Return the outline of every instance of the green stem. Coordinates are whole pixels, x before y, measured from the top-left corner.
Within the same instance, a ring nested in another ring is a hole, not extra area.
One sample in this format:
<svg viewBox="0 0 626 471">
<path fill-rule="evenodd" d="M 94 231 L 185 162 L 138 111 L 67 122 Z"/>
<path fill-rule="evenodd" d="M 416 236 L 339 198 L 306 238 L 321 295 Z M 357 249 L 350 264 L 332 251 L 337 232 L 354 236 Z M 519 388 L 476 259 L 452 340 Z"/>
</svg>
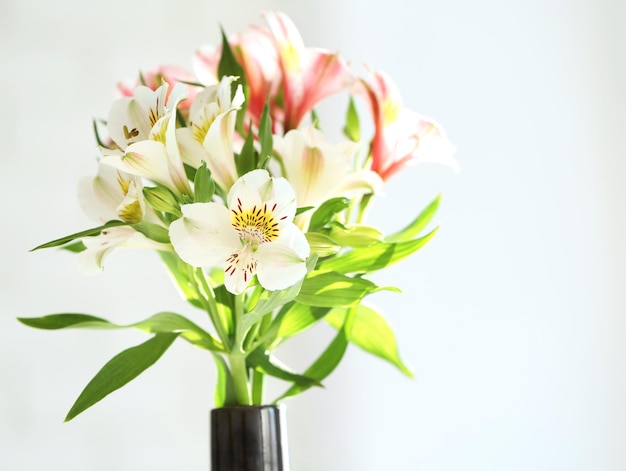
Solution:
<svg viewBox="0 0 626 471">
<path fill-rule="evenodd" d="M 246 364 L 246 358 L 244 354 L 239 352 L 233 352 L 228 356 L 231 368 L 230 367 L 236 400 L 238 405 L 252 405 L 248 383 L 248 374 Z"/>
<path fill-rule="evenodd" d="M 231 341 L 220 318 L 215 299 L 215 293 L 208 283 L 206 277 L 201 268 L 197 268 L 196 270 L 191 269 L 190 278 L 195 280 L 194 287 L 198 295 L 201 299 L 212 323 L 214 326 L 226 350 L 230 350 L 232 347 Z M 198 280 L 202 287 L 202 291 L 198 285 Z"/>
<path fill-rule="evenodd" d="M 263 392 L 264 378 L 264 374 L 259 371 L 255 370 L 253 371 L 252 384 L 252 401 L 254 405 L 261 405 L 263 402 Z"/>
</svg>

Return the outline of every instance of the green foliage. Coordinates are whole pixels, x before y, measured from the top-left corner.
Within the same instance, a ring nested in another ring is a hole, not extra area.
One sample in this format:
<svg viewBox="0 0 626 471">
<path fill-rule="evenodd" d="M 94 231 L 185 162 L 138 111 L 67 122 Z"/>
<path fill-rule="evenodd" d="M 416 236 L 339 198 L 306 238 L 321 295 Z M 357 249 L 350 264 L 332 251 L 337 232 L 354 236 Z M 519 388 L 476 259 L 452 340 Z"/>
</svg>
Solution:
<svg viewBox="0 0 626 471">
<path fill-rule="evenodd" d="M 321 204 L 317 210 L 312 215 L 309 225 L 309 232 L 317 232 L 330 222 L 335 216 L 337 214 L 347 209 L 350 205 L 350 199 L 343 197 L 336 197 L 328 200 Z"/>
<path fill-rule="evenodd" d="M 266 168 L 273 151 L 272 121 L 270 116 L 268 103 L 266 100 L 260 120 L 259 127 L 258 136 L 260 144 L 260 168 Z"/>
<path fill-rule="evenodd" d="M 170 242 L 168 229 L 160 225 L 145 221 L 131 225 L 137 231 L 141 233 L 148 238 L 156 242 L 166 244 Z"/>
<path fill-rule="evenodd" d="M 380 243 L 366 247 L 355 249 L 342 255 L 321 262 L 320 268 L 326 270 L 333 270 L 343 273 L 364 273 L 376 271 L 398 262 L 409 256 L 424 246 L 435 234 L 437 229 L 420 238 L 404 242 L 392 243 Z"/>
<path fill-rule="evenodd" d="M 34 318 L 17 318 L 18 321 L 27 326 L 40 329 L 51 330 L 80 327 L 97 328 L 114 328 L 113 325 L 104 319 L 90 315 L 75 313 L 63 313 Z"/>
<path fill-rule="evenodd" d="M 439 206 L 441 199 L 441 195 L 438 195 L 413 221 L 400 231 L 385 237 L 386 242 L 405 242 L 417 236 L 428 224 L 434 216 Z"/>
<path fill-rule="evenodd" d="M 311 366 L 304 372 L 304 376 L 317 380 L 318 382 L 322 382 L 329 374 L 333 372 L 343 357 L 347 348 L 349 341 L 350 333 L 352 329 L 354 318 L 354 310 L 350 309 L 347 316 L 345 317 L 344 324 L 330 344 Z M 305 386 L 295 384 L 274 402 L 300 393 L 307 389 Z"/>
<path fill-rule="evenodd" d="M 337 253 L 341 250 L 341 245 L 334 240 L 327 236 L 323 234 L 315 232 L 309 232 L 305 234 L 305 235 L 310 246 L 311 252 L 316 254 L 320 257 L 327 257 L 333 255 Z"/>
<path fill-rule="evenodd" d="M 87 249 L 83 242 L 79 240 L 79 241 L 74 242 L 60 247 L 61 249 L 66 250 L 73 253 L 78 253 L 82 252 Z"/>
<path fill-rule="evenodd" d="M 361 138 L 360 133 L 360 126 L 359 117 L 355 106 L 354 101 L 352 96 L 350 96 L 347 110 L 346 115 L 346 119 L 343 131 L 346 136 L 347 137 L 354 142 L 359 142 Z"/>
<path fill-rule="evenodd" d="M 215 190 L 215 184 L 211 176 L 211 172 L 207 167 L 206 162 L 203 161 L 200 167 L 198 168 L 194 177 L 194 202 L 200 202 L 202 203 L 211 201 Z"/>
<path fill-rule="evenodd" d="M 89 382 L 67 414 L 65 421 L 69 421 L 114 391 L 131 381 L 157 361 L 176 339 L 179 334 L 165 333 L 159 333 L 145 343 L 130 348 L 117 355 L 104 365 L 94 378 Z"/>
<path fill-rule="evenodd" d="M 176 218 L 178 218 L 182 216 L 180 205 L 175 196 L 170 190 L 162 186 L 157 186 L 155 187 L 143 187 L 143 194 L 145 199 L 152 208 L 158 212 L 164 212 L 170 214 Z"/>
<path fill-rule="evenodd" d="M 384 238 L 383 234 L 373 227 L 357 224 L 347 226 L 333 225 L 328 236 L 338 244 L 338 245 L 348 247 L 368 247 L 374 244 L 381 242 Z"/>
<path fill-rule="evenodd" d="M 216 366 L 217 374 L 214 401 L 215 407 L 218 408 L 230 405 L 235 405 L 237 402 L 235 396 L 234 387 L 231 373 L 226 361 L 221 355 L 213 354 Z"/>
<path fill-rule="evenodd" d="M 276 357 L 272 355 L 266 350 L 258 348 L 248 355 L 247 360 L 250 366 L 265 374 L 275 377 L 282 380 L 291 382 L 298 386 L 308 388 L 314 386 L 323 386 L 316 380 L 296 373 L 291 370 L 280 362 Z"/>
<path fill-rule="evenodd" d="M 235 159 L 238 175 L 241 176 L 257 168 L 258 162 L 258 155 L 254 147 L 254 137 L 251 130 L 247 135 L 240 153 L 238 157 Z"/>
<path fill-rule="evenodd" d="M 404 364 L 400 357 L 394 332 L 384 317 L 372 308 L 365 306 L 361 304 L 354 308 L 354 323 L 349 337 L 350 341 L 365 351 L 384 360 L 389 362 L 395 366 L 403 373 L 409 377 L 414 377 L 409 368 Z M 337 329 L 341 329 L 350 310 L 342 309 L 333 309 L 324 318 L 328 323 Z"/>
<path fill-rule="evenodd" d="M 254 324 L 260 321 L 262 317 L 271 313 L 276 309 L 294 300 L 299 295 L 306 278 L 283 290 L 269 291 L 264 291 L 255 306 L 247 313 L 242 316 L 236 326 L 235 346 L 242 347 L 246 336 Z M 312 270 L 316 263 L 317 258 L 313 255 L 307 262 L 307 271 Z"/>
<path fill-rule="evenodd" d="M 225 76 L 233 76 L 238 77 L 241 84 L 245 86 L 245 77 L 244 70 L 235 58 L 229 42 L 223 29 L 221 29 L 222 41 L 222 52 L 218 67 L 218 76 L 220 80 Z"/>
<path fill-rule="evenodd" d="M 316 271 L 311 273 L 305 278 L 300 291 L 295 300 L 300 303 L 320 307 L 343 307 L 356 305 L 365 296 L 369 293 L 379 289 L 373 282 L 357 277 L 350 277 L 334 271 Z"/>
<path fill-rule="evenodd" d="M 105 319 L 89 315 L 76 313 L 68 313 L 54 314 L 37 318 L 17 318 L 20 322 L 31 327 L 48 330 L 54 330 L 72 328 L 107 329 L 120 329 L 133 328 L 150 333 L 176 333 L 193 345 L 209 350 L 223 352 L 225 347 L 210 334 L 185 317 L 175 313 L 167 312 L 162 312 L 140 322 L 125 325 L 115 324 Z"/>
<path fill-rule="evenodd" d="M 128 225 L 126 222 L 116 220 L 112 220 L 103 225 L 76 233 L 54 240 L 31 249 L 31 252 L 37 250 L 45 248 L 58 247 L 62 246 L 80 238 L 100 235 L 103 230 L 113 227 Z"/>
<path fill-rule="evenodd" d="M 329 313 L 331 308 L 327 307 L 318 307 L 299 303 L 294 303 L 279 319 L 277 316 L 278 326 L 278 331 L 276 337 L 279 339 L 286 339 L 304 331 L 325 317 Z"/>
<path fill-rule="evenodd" d="M 164 251 L 158 251 L 159 254 L 171 278 L 179 289 L 180 294 L 192 305 L 199 308 L 203 308 L 200 295 L 196 287 L 195 281 L 191 275 L 192 271 L 192 268 L 178 257 L 174 252 Z"/>
</svg>

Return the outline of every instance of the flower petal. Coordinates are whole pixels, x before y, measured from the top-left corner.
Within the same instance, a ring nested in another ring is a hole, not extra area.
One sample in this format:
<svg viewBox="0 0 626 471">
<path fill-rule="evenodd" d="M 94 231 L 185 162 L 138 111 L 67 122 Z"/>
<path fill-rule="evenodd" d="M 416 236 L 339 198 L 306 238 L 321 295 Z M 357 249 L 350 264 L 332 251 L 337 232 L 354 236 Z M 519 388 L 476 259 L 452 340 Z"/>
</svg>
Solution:
<svg viewBox="0 0 626 471">
<path fill-rule="evenodd" d="M 171 243 L 181 259 L 193 266 L 201 267 L 212 266 L 222 266 L 227 257 L 232 253 L 240 249 L 239 236 L 231 224 L 229 211 L 219 203 L 197 203 L 181 206 L 183 217 L 171 223 L 169 230 Z"/>
<path fill-rule="evenodd" d="M 147 178 L 173 189 L 175 185 L 169 174 L 168 162 L 168 158 L 165 146 L 160 142 L 150 140 L 146 140 L 132 144 L 126 149 L 126 153 L 123 156 L 116 153 L 106 155 L 101 158 L 100 162 L 136 176 Z"/>
<path fill-rule="evenodd" d="M 168 245 L 155 242 L 149 239 L 129 226 L 117 226 L 108 228 L 102 231 L 100 235 L 92 237 L 86 237 L 81 240 L 87 248 L 77 255 L 79 265 L 84 272 L 88 274 L 95 274 L 103 270 L 103 259 L 114 249 L 120 247 L 126 247 L 143 249 L 162 250 L 172 250 Z"/>
<path fill-rule="evenodd" d="M 256 273 L 260 284 L 268 290 L 281 290 L 293 285 L 306 275 L 306 259 L 311 251 L 305 236 L 294 224 L 290 223 L 282 230 L 279 238 L 275 241 L 263 244 L 259 246 L 256 254 L 258 261 Z"/>
</svg>

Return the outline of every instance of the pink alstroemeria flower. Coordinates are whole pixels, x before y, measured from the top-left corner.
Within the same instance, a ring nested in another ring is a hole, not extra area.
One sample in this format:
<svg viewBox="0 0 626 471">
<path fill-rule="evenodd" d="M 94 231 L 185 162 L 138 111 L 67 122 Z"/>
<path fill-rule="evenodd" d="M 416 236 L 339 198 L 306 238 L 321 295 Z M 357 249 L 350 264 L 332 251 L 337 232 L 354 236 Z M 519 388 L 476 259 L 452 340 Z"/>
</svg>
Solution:
<svg viewBox="0 0 626 471">
<path fill-rule="evenodd" d="M 250 31 L 229 38 L 229 43 L 236 59 L 243 69 L 249 89 L 248 112 L 254 123 L 258 125 L 266 99 L 279 96 L 281 100 L 270 101 L 269 105 L 275 133 L 283 133 L 298 127 L 305 116 L 323 99 L 342 90 L 347 89 L 353 84 L 355 79 L 346 64 L 337 54 L 321 49 L 305 48 L 301 35 L 291 20 L 284 13 L 272 12 L 264 14 L 270 28 L 254 25 Z M 197 52 L 194 61 L 194 69 L 200 80 L 216 81 L 221 48 L 203 48 Z"/>
<path fill-rule="evenodd" d="M 180 82 L 187 88 L 187 99 L 182 102 L 179 106 L 184 109 L 190 106 L 194 99 L 196 94 L 200 91 L 200 88 L 183 82 L 196 83 L 197 79 L 191 72 L 181 67 L 173 65 L 163 65 L 154 69 L 141 73 L 143 83 L 140 77 L 124 80 L 118 83 L 116 88 L 120 96 L 127 96 L 132 97 L 135 89 L 139 86 L 144 85 L 154 91 L 161 87 L 164 81 L 171 85 L 165 100 L 169 99 L 169 95 L 173 89 L 174 85 Z"/>
<path fill-rule="evenodd" d="M 254 124 L 258 126 L 267 98 L 276 96 L 281 77 L 277 54 L 272 36 L 268 29 L 263 27 L 254 25 L 250 31 L 231 36 L 228 41 L 234 56 L 243 69 L 248 87 L 247 111 Z M 202 82 L 209 84 L 218 82 L 217 75 L 217 70 L 221 53 L 221 47 L 204 47 L 197 51 L 193 59 L 194 70 Z M 273 120 L 282 120 L 281 115 L 276 114 L 277 108 L 274 103 L 270 103 Z"/>
<path fill-rule="evenodd" d="M 304 117 L 323 99 L 333 94 L 350 87 L 354 81 L 353 75 L 343 60 L 336 54 L 322 49 L 310 48 L 305 48 L 301 35 L 294 24 L 285 14 L 277 12 L 264 14 L 274 38 L 279 57 L 282 74 L 282 81 L 284 108 L 283 132 L 297 128 Z"/>
<path fill-rule="evenodd" d="M 370 106 L 375 126 L 375 134 L 371 146 L 372 158 L 371 169 L 380 175 L 383 180 L 387 180 L 394 174 L 409 165 L 417 163 L 431 162 L 444 164 L 452 168 L 455 172 L 459 172 L 459 166 L 453 156 L 457 148 L 449 141 L 445 132 L 441 126 L 432 119 L 404 108 L 395 83 L 382 71 L 374 71 L 371 84 L 361 79 L 360 84 Z"/>
</svg>

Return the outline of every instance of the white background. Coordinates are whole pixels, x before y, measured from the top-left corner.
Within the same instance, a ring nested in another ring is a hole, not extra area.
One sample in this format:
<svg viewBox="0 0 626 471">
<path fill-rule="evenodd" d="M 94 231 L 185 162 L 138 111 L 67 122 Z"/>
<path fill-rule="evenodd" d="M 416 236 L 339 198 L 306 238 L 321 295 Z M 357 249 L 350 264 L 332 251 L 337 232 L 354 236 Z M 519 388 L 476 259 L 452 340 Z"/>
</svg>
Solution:
<svg viewBox="0 0 626 471">
<path fill-rule="evenodd" d="M 626 390 L 625 209 L 626 9 L 619 0 L 420 1 L 161 1 L 3 0 L 0 6 L 1 190 L 0 353 L 0 468 L 4 470 L 208 470 L 208 412 L 211 408 L 214 370 L 210 356 L 183 343 L 175 345 L 155 367 L 72 422 L 62 423 L 65 412 L 90 378 L 114 354 L 146 338 L 138 332 L 43 332 L 20 326 L 14 318 L 58 312 L 84 312 L 130 323 L 165 309 L 198 316 L 180 301 L 153 255 L 121 251 L 112 255 L 103 274 L 91 278 L 80 273 L 72 255 L 57 251 L 27 252 L 39 243 L 91 226 L 74 197 L 78 178 L 95 173 L 95 151 L 90 118 L 106 115 L 116 81 L 163 62 L 187 66 L 196 47 L 218 41 L 218 21 L 231 33 L 261 20 L 261 10 L 282 9 L 297 23 L 307 45 L 339 50 L 360 71 L 364 62 L 387 71 L 398 83 L 407 107 L 441 120 L 459 150 L 460 176 L 438 166 L 418 165 L 391 179 L 369 220 L 389 232 L 397 229 L 442 190 L 441 229 L 434 241 L 416 256 L 379 276 L 377 282 L 400 285 L 405 294 L 382 294 L 372 297 L 397 331 L 402 354 L 417 375 L 414 381 L 354 348 L 323 389 L 288 400 L 292 463 L 294 471 L 411 470 L 591 470 L 618 471 L 626 469 Z M 303 369 L 332 333 L 323 326 L 286 348 L 284 361 Z"/>
</svg>

